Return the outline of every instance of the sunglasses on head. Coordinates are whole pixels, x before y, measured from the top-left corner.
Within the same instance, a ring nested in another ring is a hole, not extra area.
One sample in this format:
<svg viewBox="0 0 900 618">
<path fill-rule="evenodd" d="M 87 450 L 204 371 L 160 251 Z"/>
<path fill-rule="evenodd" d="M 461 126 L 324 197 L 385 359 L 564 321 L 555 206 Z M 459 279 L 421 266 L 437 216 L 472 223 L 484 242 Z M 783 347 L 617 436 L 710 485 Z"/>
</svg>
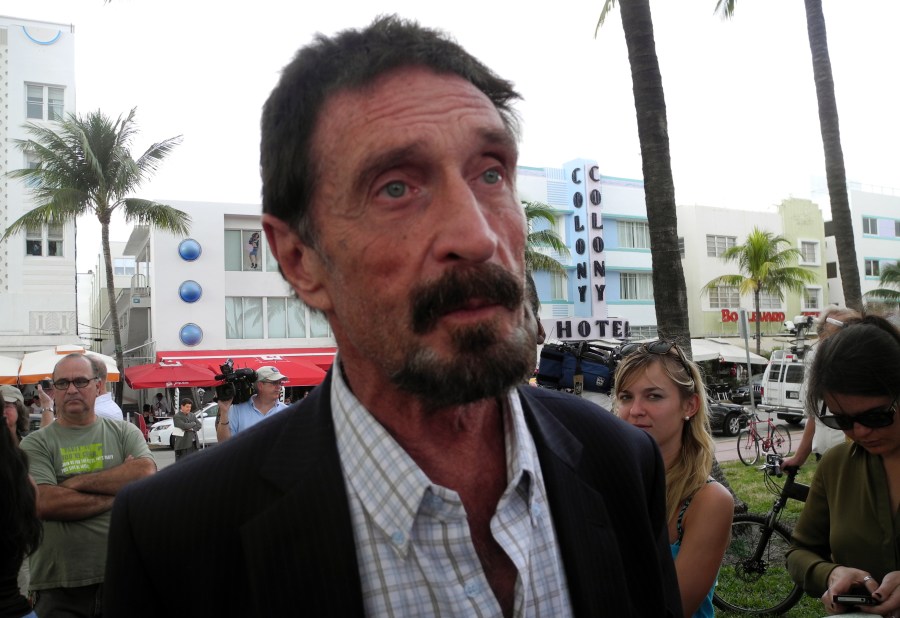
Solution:
<svg viewBox="0 0 900 618">
<path fill-rule="evenodd" d="M 622 345 L 619 349 L 619 353 L 622 358 L 636 352 L 644 352 L 659 355 L 667 355 L 670 350 L 674 349 L 682 365 L 690 377 L 691 371 L 687 359 L 678 345 L 673 341 L 657 340 L 657 341 L 646 343 L 630 343 Z"/>
<path fill-rule="evenodd" d="M 886 427 L 893 424 L 896 412 L 897 399 L 888 406 L 884 408 L 877 408 L 865 411 L 861 413 L 853 415 L 838 414 L 826 415 L 828 406 L 823 402 L 821 410 L 819 414 L 819 420 L 826 426 L 833 429 L 848 431 L 857 423 L 865 427 L 874 429 Z"/>
</svg>

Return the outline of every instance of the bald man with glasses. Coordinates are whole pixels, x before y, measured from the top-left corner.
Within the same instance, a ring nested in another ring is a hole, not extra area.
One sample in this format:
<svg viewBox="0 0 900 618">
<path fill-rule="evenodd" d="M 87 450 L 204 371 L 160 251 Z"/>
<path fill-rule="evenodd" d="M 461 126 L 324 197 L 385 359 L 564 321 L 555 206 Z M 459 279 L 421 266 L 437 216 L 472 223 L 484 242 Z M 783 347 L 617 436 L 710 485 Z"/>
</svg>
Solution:
<svg viewBox="0 0 900 618">
<path fill-rule="evenodd" d="M 91 616 L 100 614 L 111 508 L 116 495 L 125 485 L 155 473 L 156 465 L 140 431 L 133 425 L 97 416 L 94 407 L 100 392 L 99 379 L 90 360 L 81 354 L 72 354 L 62 358 L 53 369 L 52 390 L 57 421 L 24 438 L 20 446 L 29 456 L 29 471 L 37 486 L 37 510 L 44 526 L 43 542 L 30 558 L 31 588 L 35 593 L 35 612 L 42 616 L 63 615 Z"/>
</svg>

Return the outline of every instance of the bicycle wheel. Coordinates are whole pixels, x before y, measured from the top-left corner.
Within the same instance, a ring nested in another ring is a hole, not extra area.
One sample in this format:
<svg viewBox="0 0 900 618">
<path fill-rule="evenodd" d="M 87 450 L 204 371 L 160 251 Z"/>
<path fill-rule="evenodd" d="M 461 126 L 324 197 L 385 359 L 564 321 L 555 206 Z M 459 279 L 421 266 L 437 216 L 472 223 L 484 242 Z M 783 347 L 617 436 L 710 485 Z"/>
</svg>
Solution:
<svg viewBox="0 0 900 618">
<path fill-rule="evenodd" d="M 752 436 L 749 429 L 744 429 L 738 434 L 737 443 L 737 450 L 739 458 L 746 466 L 754 465 L 759 459 L 760 453 L 759 444 L 759 440 Z"/>
<path fill-rule="evenodd" d="M 782 426 L 776 426 L 772 428 L 771 439 L 771 450 L 773 452 L 781 457 L 785 457 L 790 453 L 791 447 L 791 436 L 789 430 Z"/>
<path fill-rule="evenodd" d="M 795 605 L 803 595 L 803 591 L 790 577 L 786 568 L 785 555 L 790 546 L 791 531 L 782 523 L 776 522 L 766 545 L 760 552 L 760 544 L 768 527 L 765 516 L 753 514 L 739 514 L 734 516 L 731 540 L 723 559 L 719 572 L 713 600 L 715 606 L 723 610 L 752 615 L 782 614 Z M 758 551 L 760 558 L 754 558 Z"/>
</svg>

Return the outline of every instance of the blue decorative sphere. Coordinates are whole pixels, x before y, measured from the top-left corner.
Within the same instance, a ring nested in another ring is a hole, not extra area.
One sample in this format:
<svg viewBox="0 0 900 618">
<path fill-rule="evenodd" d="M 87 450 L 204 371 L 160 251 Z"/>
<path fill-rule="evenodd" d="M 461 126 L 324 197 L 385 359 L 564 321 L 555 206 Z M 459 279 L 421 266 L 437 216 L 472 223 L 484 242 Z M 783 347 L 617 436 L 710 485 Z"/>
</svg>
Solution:
<svg viewBox="0 0 900 618">
<path fill-rule="evenodd" d="M 202 340 L 203 336 L 203 332 L 201 327 L 194 323 L 188 323 L 181 327 L 179 334 L 180 341 L 185 345 L 190 346 L 197 346 Z"/>
<path fill-rule="evenodd" d="M 184 302 L 193 303 L 200 299 L 202 295 L 202 288 L 199 283 L 193 280 L 186 280 L 179 286 L 179 296 Z"/>
<path fill-rule="evenodd" d="M 202 250 L 200 243 L 194 239 L 189 238 L 184 240 L 179 244 L 178 251 L 181 258 L 186 261 L 194 261 L 200 257 Z"/>
</svg>

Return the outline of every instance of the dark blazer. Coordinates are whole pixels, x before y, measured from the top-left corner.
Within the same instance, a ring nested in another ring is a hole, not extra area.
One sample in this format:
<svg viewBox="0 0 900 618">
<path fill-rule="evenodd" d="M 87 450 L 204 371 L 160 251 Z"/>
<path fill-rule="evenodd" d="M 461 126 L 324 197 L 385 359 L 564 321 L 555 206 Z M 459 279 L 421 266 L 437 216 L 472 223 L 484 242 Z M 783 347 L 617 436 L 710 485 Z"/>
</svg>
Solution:
<svg viewBox="0 0 900 618">
<path fill-rule="evenodd" d="M 174 427 L 181 429 L 184 434 L 175 438 L 174 449 L 175 451 L 194 448 L 197 441 L 197 430 L 202 429 L 202 423 L 193 412 L 184 415 L 180 410 L 174 414 L 173 419 Z"/>
<path fill-rule="evenodd" d="M 364 615 L 350 512 L 330 413 L 330 373 L 323 385 L 299 403 L 217 447 L 124 489 L 117 497 L 112 515 L 104 596 L 105 618 L 166 616 L 174 607 L 184 616 L 360 616 Z M 536 443 L 575 616 L 655 617 L 681 616 L 681 604 L 669 546 L 664 503 L 664 466 L 653 439 L 587 401 L 550 390 L 526 386 L 520 388 L 526 420 Z M 172 587 L 171 565 L 203 584 Z M 166 583 L 149 592 L 134 590 L 133 582 L 160 578 Z M 190 521 L 191 543 L 185 543 L 174 531 Z"/>
</svg>

